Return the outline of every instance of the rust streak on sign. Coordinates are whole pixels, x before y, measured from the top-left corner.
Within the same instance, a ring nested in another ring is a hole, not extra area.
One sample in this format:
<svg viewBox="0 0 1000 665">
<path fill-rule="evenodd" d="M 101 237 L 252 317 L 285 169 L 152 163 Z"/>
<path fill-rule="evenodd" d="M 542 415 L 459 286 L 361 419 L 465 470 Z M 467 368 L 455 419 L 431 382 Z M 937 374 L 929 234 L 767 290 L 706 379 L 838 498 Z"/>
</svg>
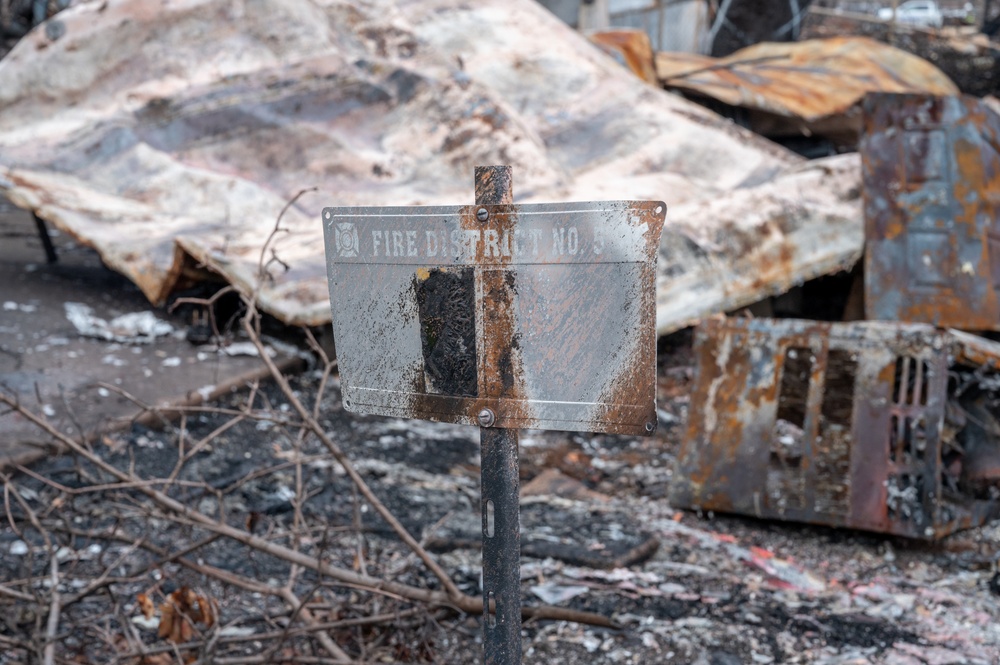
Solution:
<svg viewBox="0 0 1000 665">
<path fill-rule="evenodd" d="M 495 427 L 498 421 L 505 421 L 508 415 L 485 406 L 476 414 L 481 427 L 481 506 L 483 537 L 483 615 L 484 664 L 489 665 L 519 665 L 521 660 L 520 536 L 519 529 L 519 439 L 517 430 Z M 519 336 L 516 323 L 516 274 L 509 266 L 510 253 L 501 250 L 495 254 L 501 265 L 480 270 L 479 289 L 483 297 L 476 299 L 482 306 L 481 395 L 510 400 L 507 404 L 519 404 L 523 393 Z M 475 168 L 476 222 L 481 225 L 484 243 L 513 235 L 516 225 L 516 212 L 510 205 L 513 199 L 511 166 L 488 166 Z M 492 212 L 484 208 L 486 204 L 497 206 Z"/>
<path fill-rule="evenodd" d="M 676 505 L 897 534 L 922 539 L 938 538 L 962 528 L 978 525 L 1000 514 L 994 490 L 1000 476 L 1000 420 L 988 407 L 999 379 L 1000 345 L 962 333 L 920 324 L 878 323 L 833 324 L 791 320 L 711 319 L 697 329 L 695 347 L 698 371 L 672 500 Z"/>
</svg>

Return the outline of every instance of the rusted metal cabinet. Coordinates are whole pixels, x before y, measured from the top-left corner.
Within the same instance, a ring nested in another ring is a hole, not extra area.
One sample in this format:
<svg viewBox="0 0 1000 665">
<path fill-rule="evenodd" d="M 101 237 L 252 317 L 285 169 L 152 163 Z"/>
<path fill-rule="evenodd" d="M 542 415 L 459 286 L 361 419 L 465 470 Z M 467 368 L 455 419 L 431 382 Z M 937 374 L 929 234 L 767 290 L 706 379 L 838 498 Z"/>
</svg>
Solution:
<svg viewBox="0 0 1000 665">
<path fill-rule="evenodd" d="M 976 483 L 971 476 L 992 474 L 997 451 L 956 413 L 955 397 L 969 381 L 996 381 L 1000 358 L 1000 345 L 968 334 L 921 325 L 871 322 L 835 324 L 796 320 L 744 319 L 709 319 L 696 331 L 697 378 L 672 498 L 676 506 L 871 530 L 930 540 L 1000 515 L 994 489 Z"/>
<path fill-rule="evenodd" d="M 863 181 L 866 227 L 865 290 L 867 319 L 921 322 L 970 330 L 1000 330 L 1000 121 L 1000 117 L 980 100 L 969 97 L 934 97 L 923 95 L 872 94 L 864 101 L 864 131 L 860 147 L 863 163 Z"/>
</svg>

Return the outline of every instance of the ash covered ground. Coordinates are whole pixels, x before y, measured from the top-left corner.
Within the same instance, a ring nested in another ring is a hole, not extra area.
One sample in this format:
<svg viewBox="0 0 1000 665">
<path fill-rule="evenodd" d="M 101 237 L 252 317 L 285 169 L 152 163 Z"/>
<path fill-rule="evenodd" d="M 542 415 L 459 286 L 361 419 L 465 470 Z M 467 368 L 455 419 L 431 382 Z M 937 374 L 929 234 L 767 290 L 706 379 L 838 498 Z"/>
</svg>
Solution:
<svg viewBox="0 0 1000 665">
<path fill-rule="evenodd" d="M 933 545 L 847 531 L 676 511 L 666 498 L 685 413 L 691 372 L 686 335 L 680 334 L 661 349 L 660 431 L 650 439 L 524 431 L 521 437 L 522 600 L 594 612 L 615 620 L 617 628 L 544 620 L 527 620 L 522 631 L 525 663 L 657 663 L 715 665 L 782 663 L 921 665 L 1000 663 L 1000 627 L 994 566 L 1000 526 L 970 530 Z M 289 563 L 229 538 L 215 538 L 191 521 L 165 512 L 132 488 L 117 485 L 94 465 L 67 454 L 10 473 L 0 536 L 0 579 L 7 590 L 38 599 L 37 603 L 0 592 L 0 661 L 32 663 L 31 649 L 44 629 L 50 552 L 58 550 L 58 583 L 64 602 L 56 645 L 60 659 L 79 662 L 153 662 L 172 647 L 141 614 L 140 593 L 159 604 L 177 589 L 190 588 L 218 605 L 216 626 L 191 636 L 192 651 L 207 662 L 249 662 L 265 653 L 276 662 L 295 662 L 324 653 L 281 598 L 221 581 L 227 571 L 270 588 L 290 587 L 346 653 L 364 662 L 477 662 L 481 657 L 480 617 L 347 586 L 300 569 L 289 584 Z M 146 480 L 157 478 L 156 485 L 191 509 L 341 567 L 420 587 L 441 586 L 360 497 L 341 468 L 312 437 L 301 438 L 289 423 L 292 410 L 278 387 L 265 383 L 253 394 L 242 392 L 165 428 L 136 427 L 93 444 L 99 457 Z M 382 501 L 435 556 L 463 592 L 478 596 L 480 588 L 478 431 L 474 428 L 350 415 L 343 411 L 334 379 L 318 410 L 323 429 L 341 446 Z M 297 395 L 314 395 L 323 372 L 312 368 L 292 381 Z"/>
</svg>

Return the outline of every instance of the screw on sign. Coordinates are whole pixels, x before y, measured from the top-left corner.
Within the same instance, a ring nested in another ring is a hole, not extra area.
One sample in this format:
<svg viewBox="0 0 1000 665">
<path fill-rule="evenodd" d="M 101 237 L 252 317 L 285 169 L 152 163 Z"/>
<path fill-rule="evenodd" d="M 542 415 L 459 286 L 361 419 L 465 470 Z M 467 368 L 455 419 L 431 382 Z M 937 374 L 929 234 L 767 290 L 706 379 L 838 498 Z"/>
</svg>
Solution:
<svg viewBox="0 0 1000 665">
<path fill-rule="evenodd" d="M 521 662 L 517 428 L 531 428 L 642 435 L 655 432 L 655 267 L 666 207 L 656 200 L 513 205 L 510 166 L 476 167 L 474 206 L 356 207 L 324 208 L 323 217 L 333 326 L 345 408 L 353 413 L 425 419 L 481 427 L 485 663 L 501 665 Z"/>
</svg>

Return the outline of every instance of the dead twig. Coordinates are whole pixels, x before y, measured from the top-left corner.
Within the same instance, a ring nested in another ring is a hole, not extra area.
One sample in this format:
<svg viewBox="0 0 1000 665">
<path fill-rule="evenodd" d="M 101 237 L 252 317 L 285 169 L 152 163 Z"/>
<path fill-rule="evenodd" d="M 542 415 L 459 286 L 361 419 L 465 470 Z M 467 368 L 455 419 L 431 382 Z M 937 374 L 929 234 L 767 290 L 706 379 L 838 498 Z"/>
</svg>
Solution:
<svg viewBox="0 0 1000 665">
<path fill-rule="evenodd" d="M 43 431 L 106 473 L 125 483 L 135 483 L 135 489 L 145 495 L 161 508 L 174 514 L 176 522 L 198 527 L 244 544 L 252 548 L 290 563 L 304 567 L 347 586 L 352 586 L 369 592 L 390 594 L 405 599 L 435 606 L 452 607 L 468 614 L 480 615 L 483 608 L 481 599 L 459 592 L 456 597 L 446 592 L 416 587 L 402 583 L 371 577 L 332 565 L 293 549 L 276 544 L 214 519 L 168 496 L 111 465 L 50 424 L 45 418 L 28 409 L 9 396 L 0 392 L 0 402 L 13 408 Z M 524 607 L 522 616 L 575 622 L 615 628 L 617 624 L 604 616 L 588 612 L 580 612 L 552 606 Z M 230 575 L 216 569 L 214 573 L 220 579 L 224 577 L 236 580 Z M 253 584 L 254 590 L 269 589 L 261 585 Z M 365 483 L 364 488 L 371 492 Z"/>
<path fill-rule="evenodd" d="M 35 602 L 36 598 L 31 595 L 17 590 L 4 585 L 0 583 L 0 595 L 28 602 Z"/>
<path fill-rule="evenodd" d="M 291 207 L 304 195 L 311 192 L 318 191 L 316 186 L 300 190 L 287 202 L 277 216 L 274 226 L 271 232 L 262 247 L 258 261 L 257 284 L 254 290 L 252 300 L 255 302 L 260 289 L 262 288 L 265 278 L 270 276 L 266 273 L 267 266 L 272 262 L 278 262 L 287 270 L 288 266 L 276 256 L 273 250 L 271 251 L 272 257 L 265 263 L 264 257 L 277 235 L 282 232 L 287 232 L 287 229 L 282 229 L 280 225 L 284 216 Z"/>
<path fill-rule="evenodd" d="M 338 662 L 354 662 L 347 653 L 342 650 L 333 640 L 327 631 L 316 627 L 318 623 L 312 613 L 287 585 L 278 592 L 293 609 L 293 619 L 296 614 L 302 617 L 303 621 L 314 631 L 316 638 L 324 649 Z M 277 641 L 272 650 L 272 656 L 280 645 L 282 641 Z"/>
<path fill-rule="evenodd" d="M 60 582 L 57 553 L 57 549 L 48 532 L 42 525 L 35 512 L 21 495 L 14 485 L 10 477 L 0 471 L 0 479 L 4 482 L 5 490 L 9 490 L 25 514 L 32 525 L 39 533 L 45 542 L 49 555 L 49 610 L 46 623 L 45 640 L 42 649 L 42 659 L 43 665 L 54 665 L 55 659 L 55 643 L 61 609 L 59 586 Z"/>
<path fill-rule="evenodd" d="M 50 603 L 45 636 L 45 646 L 43 652 L 43 665 L 54 665 L 55 657 L 56 634 L 57 634 L 61 610 L 59 586 L 60 582 L 58 564 L 58 560 L 53 550 L 50 557 Z"/>
<path fill-rule="evenodd" d="M 252 322 L 252 318 L 257 316 L 255 304 L 247 300 L 248 313 L 243 322 L 243 326 L 251 341 L 261 352 L 261 358 L 270 371 L 273 379 L 306 426 L 320 441 L 343 468 L 354 484 L 369 503 L 403 541 L 424 563 L 427 567 L 439 580 L 451 601 L 459 601 L 465 595 L 460 591 L 448 575 L 433 558 L 411 535 L 373 492 L 338 445 L 328 436 L 321 426 L 297 396 L 285 376 L 263 351 L 263 345 L 258 332 Z"/>
</svg>

